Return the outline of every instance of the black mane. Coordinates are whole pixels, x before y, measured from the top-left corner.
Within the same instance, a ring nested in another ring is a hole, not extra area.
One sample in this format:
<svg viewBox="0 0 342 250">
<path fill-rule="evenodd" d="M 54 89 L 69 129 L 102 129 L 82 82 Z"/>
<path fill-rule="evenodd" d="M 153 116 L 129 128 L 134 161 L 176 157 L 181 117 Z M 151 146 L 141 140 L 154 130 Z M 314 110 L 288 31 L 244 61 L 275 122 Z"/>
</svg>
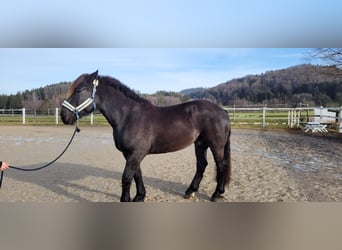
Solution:
<svg viewBox="0 0 342 250">
<path fill-rule="evenodd" d="M 142 97 L 135 92 L 131 89 L 122 83 L 118 80 L 114 78 L 106 76 L 99 77 L 100 79 L 101 80 L 102 80 L 100 84 L 104 84 L 112 87 L 123 94 L 125 96 L 139 103 L 150 103 L 150 101 Z"/>
</svg>

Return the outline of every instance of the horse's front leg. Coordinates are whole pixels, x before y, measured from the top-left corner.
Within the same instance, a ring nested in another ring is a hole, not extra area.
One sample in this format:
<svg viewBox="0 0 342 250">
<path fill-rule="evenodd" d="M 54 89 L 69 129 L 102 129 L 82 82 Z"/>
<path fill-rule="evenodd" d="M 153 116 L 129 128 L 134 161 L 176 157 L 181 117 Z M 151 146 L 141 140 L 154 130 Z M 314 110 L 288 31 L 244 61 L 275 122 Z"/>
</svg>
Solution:
<svg viewBox="0 0 342 250">
<path fill-rule="evenodd" d="M 135 184 L 136 182 L 136 188 L 137 192 L 135 198 L 132 200 L 135 202 L 143 202 L 145 198 L 146 192 L 142 178 L 142 174 L 141 171 L 140 166 L 139 166 L 134 176 Z"/>
<path fill-rule="evenodd" d="M 127 202 L 131 201 L 130 194 L 130 189 L 133 177 L 134 177 L 137 184 L 137 195 L 138 197 L 139 193 L 142 198 L 143 199 L 145 195 L 145 190 L 143 186 L 140 168 L 140 163 L 143 157 L 135 156 L 136 155 L 132 155 L 126 158 L 126 163 L 124 171 L 122 177 L 122 194 L 120 200 L 122 202 Z M 142 185 L 143 189 L 142 191 L 141 187 Z"/>
</svg>

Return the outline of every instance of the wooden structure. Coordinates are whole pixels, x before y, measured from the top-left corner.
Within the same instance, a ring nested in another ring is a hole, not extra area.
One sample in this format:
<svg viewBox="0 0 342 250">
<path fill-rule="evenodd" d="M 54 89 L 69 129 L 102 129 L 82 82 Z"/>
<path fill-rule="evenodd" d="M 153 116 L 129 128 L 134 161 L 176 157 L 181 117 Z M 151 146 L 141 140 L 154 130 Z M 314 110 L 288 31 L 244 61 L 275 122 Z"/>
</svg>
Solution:
<svg viewBox="0 0 342 250">
<path fill-rule="evenodd" d="M 329 108 L 328 111 L 330 112 L 334 112 L 335 114 L 335 119 L 334 123 L 332 127 L 336 132 L 341 133 L 342 133 L 342 106 L 338 108 Z"/>
<path fill-rule="evenodd" d="M 302 127 L 304 132 L 321 133 L 325 133 L 329 131 L 334 131 L 338 133 L 342 133 L 342 106 L 335 108 L 326 108 L 322 107 L 316 108 L 297 108 L 288 110 L 288 128 L 297 128 Z M 308 111 L 313 109 L 314 115 L 309 117 Z M 305 110 L 306 114 L 302 115 Z"/>
<path fill-rule="evenodd" d="M 301 112 L 304 109 L 292 109 L 288 110 L 288 127 L 291 128 L 298 128 L 300 126 Z"/>
</svg>

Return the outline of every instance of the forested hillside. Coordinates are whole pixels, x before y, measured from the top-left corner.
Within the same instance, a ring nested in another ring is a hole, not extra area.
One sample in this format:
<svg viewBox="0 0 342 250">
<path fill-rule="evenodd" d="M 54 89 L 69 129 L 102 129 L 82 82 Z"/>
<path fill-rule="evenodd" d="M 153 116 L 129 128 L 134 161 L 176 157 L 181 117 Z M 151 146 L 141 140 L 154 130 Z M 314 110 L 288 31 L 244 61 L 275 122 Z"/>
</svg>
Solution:
<svg viewBox="0 0 342 250">
<path fill-rule="evenodd" d="M 24 92 L 19 92 L 15 95 L 0 95 L 0 108 L 11 109 L 16 109 L 24 107 L 30 109 L 34 110 L 38 110 L 45 109 L 49 107 L 58 107 L 61 103 L 65 96 L 66 91 L 69 83 L 67 82 L 60 82 L 62 83 L 53 84 L 43 87 L 36 89 L 28 90 L 22 91 Z"/>
<path fill-rule="evenodd" d="M 197 88 L 185 90 L 180 93 L 160 91 L 152 95 L 142 95 L 156 105 L 162 106 L 175 104 L 189 99 L 206 98 L 223 105 L 239 105 L 266 104 L 270 105 L 283 104 L 290 106 L 297 106 L 301 103 L 302 104 L 313 106 L 342 106 L 342 70 L 334 68 L 334 74 L 328 74 L 327 67 L 308 65 L 301 65 L 279 70 L 269 71 L 259 75 L 249 75 L 241 78 L 230 80 L 211 88 Z M 15 95 L 0 95 L 0 109 L 20 108 L 24 107 L 31 110 L 45 110 L 49 108 L 59 107 L 64 98 L 69 82 L 61 82 L 36 89 L 20 92 Z"/>
<path fill-rule="evenodd" d="M 300 104 L 307 104 L 311 106 L 342 106 L 342 75 L 330 74 L 326 67 L 309 65 L 300 65 L 286 69 L 271 71 L 258 75 L 250 75 L 240 78 L 231 80 L 212 88 L 200 89 L 197 91 L 185 91 L 181 93 L 187 93 L 192 98 L 207 98 L 224 105 L 235 105 L 266 104 L 272 105 L 277 104 L 286 104 L 290 106 L 296 106 Z M 341 74 L 342 70 L 338 70 Z M 336 67 L 334 71 L 336 74 Z"/>
<path fill-rule="evenodd" d="M 0 95 L 0 109 L 19 109 L 24 107 L 34 112 L 39 111 L 45 111 L 49 108 L 61 107 L 60 106 L 65 97 L 65 94 L 70 83 L 71 82 L 61 82 L 61 83 L 49 85 L 37 89 L 27 90 L 23 92 L 19 92 L 15 95 Z M 164 106 L 173 105 L 187 100 L 190 98 L 175 92 L 159 91 L 152 95 L 140 94 L 145 98 L 151 101 L 154 105 Z"/>
</svg>

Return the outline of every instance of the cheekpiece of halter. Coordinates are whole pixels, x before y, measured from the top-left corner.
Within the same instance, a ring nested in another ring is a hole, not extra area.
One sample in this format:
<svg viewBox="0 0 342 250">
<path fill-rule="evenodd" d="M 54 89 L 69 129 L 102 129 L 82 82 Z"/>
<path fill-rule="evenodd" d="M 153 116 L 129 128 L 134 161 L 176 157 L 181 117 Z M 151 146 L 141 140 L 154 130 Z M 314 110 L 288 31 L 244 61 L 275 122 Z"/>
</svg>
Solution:
<svg viewBox="0 0 342 250">
<path fill-rule="evenodd" d="M 96 109 L 96 105 L 94 101 L 96 90 L 97 87 L 99 83 L 98 79 L 95 79 L 93 82 L 93 89 L 91 97 L 90 97 L 76 107 L 69 103 L 68 101 L 64 100 L 62 106 L 66 108 L 70 111 L 74 113 L 77 120 L 81 119 L 80 118 L 79 113 L 92 104 L 93 106 L 93 111 L 97 110 Z"/>
</svg>

